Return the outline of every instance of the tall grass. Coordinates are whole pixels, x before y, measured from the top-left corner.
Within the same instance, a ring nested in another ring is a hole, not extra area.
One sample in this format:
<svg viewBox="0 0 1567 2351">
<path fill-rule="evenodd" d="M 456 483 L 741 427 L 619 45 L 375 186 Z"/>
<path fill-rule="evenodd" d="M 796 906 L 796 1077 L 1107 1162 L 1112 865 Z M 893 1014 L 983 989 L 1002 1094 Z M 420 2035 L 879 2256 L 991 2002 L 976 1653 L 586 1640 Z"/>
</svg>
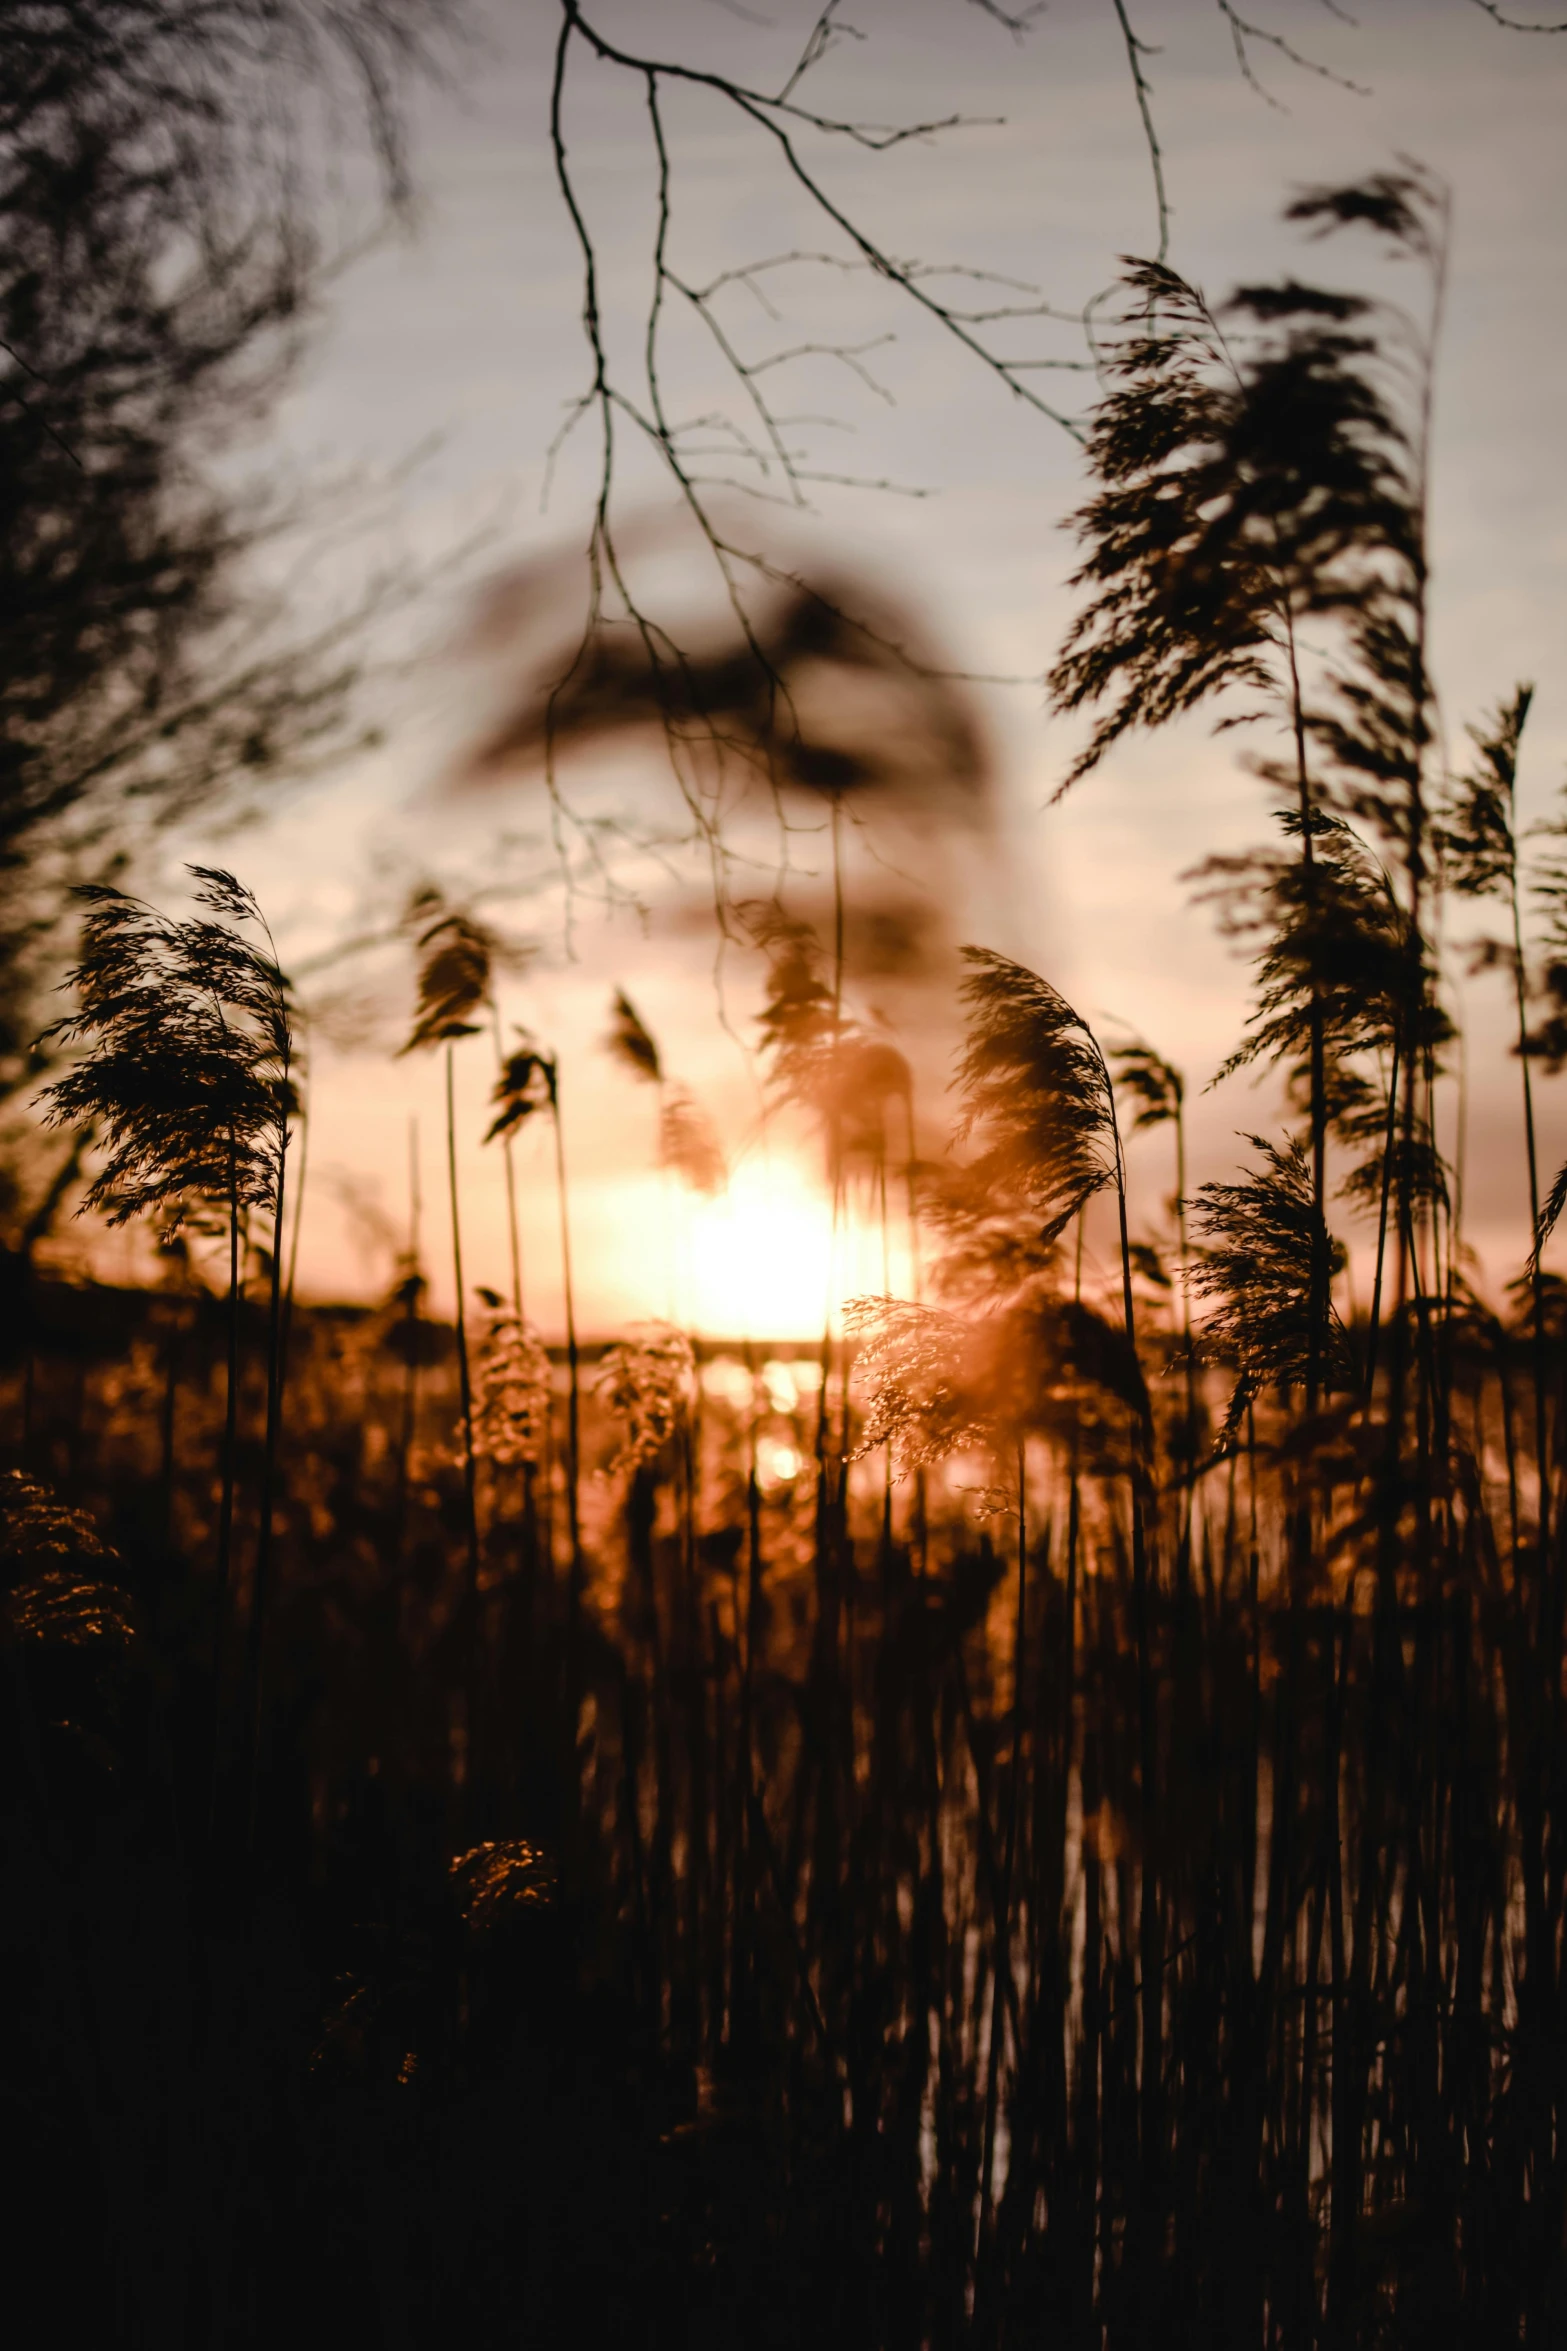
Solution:
<svg viewBox="0 0 1567 2351">
<path fill-rule="evenodd" d="M 1331 1540 L 1301 1562 L 1293 1419 L 1265 1387 L 1197 1484 L 1188 1578 L 1172 1572 L 1183 1498 L 1167 1484 L 1183 1419 L 1154 1391 L 1161 1519 L 1140 1617 L 1131 1560 L 1132 1450 L 1141 1443 L 1116 1320 L 1087 1307 L 1013 1327 L 1000 1362 L 1040 1365 L 1000 1516 L 975 1519 L 970 1484 L 995 1483 L 976 1415 L 949 1469 L 927 1460 L 925 1573 L 905 1499 L 889 1546 L 879 1463 L 848 1471 L 836 1646 L 821 1654 L 810 1479 L 779 1487 L 753 1466 L 757 1421 L 809 1450 L 815 1392 L 776 1356 L 751 1402 L 735 1361 L 706 1361 L 693 1560 L 679 1420 L 644 1421 L 635 1455 L 589 1399 L 591 1573 L 583 1626 L 584 1802 L 568 1884 L 510 1924 L 475 1935 L 424 1825 L 447 1785 L 466 1552 L 457 1472 L 426 1463 L 399 1504 L 397 1316 L 298 1314 L 260 1860 L 301 1937 L 274 1989 L 219 1980 L 233 1948 L 198 1934 L 194 1963 L 250 2044 L 279 2049 L 279 2099 L 224 2136 L 225 2194 L 267 2210 L 302 2164 L 311 2194 L 221 2252 L 259 2338 L 324 2230 L 343 2303 L 386 2291 L 387 2244 L 418 2273 L 402 2323 L 433 2342 L 455 2308 L 541 2327 L 641 2316 L 672 2343 L 703 2309 L 763 2340 L 960 2341 L 1049 2322 L 1066 2340 L 1381 2341 L 1551 2339 L 1560 2314 L 1556 2088 L 1561 1789 L 1534 1603 L 1532 1530 L 1509 1541 L 1501 1419 L 1530 1381 L 1530 1333 L 1454 1331 L 1455 1402 L 1475 1480 L 1454 1498 L 1434 1560 L 1409 1551 L 1389 1599 L 1377 1577 L 1375 1511 L 1341 1452 Z M 54 1899 L 92 1930 L 71 1961 L 77 2024 L 23 1970 L 11 2075 L 25 2086 L 63 2031 L 91 2052 L 76 2091 L 49 2093 L 66 2142 L 89 2148 L 118 2293 L 145 2217 L 125 2196 L 126 2069 L 166 2001 L 170 1886 L 145 1841 L 166 1797 L 138 1723 L 162 1718 L 178 1784 L 182 1726 L 140 1668 L 56 1627 L 7 1561 L 12 1654 L 43 1730 Z M 565 1641 L 565 1585 L 526 1596 L 499 1544 L 486 1557 L 486 1645 L 514 1731 L 477 1751 L 468 1794 L 498 1837 L 537 1844 L 560 1799 L 552 1752 L 519 1714 L 547 1691 L 517 1646 Z M 154 1382 L 141 1402 L 107 1357 L 87 1381 L 80 1493 L 113 1525 L 158 1473 Z M 193 1594 L 221 1424 L 221 1322 L 207 1317 L 189 1342 L 176 1522 Z M 428 1442 L 451 1430 L 459 1408 L 451 1334 L 422 1388 Z M 63 1457 L 71 1389 L 43 1333 L 42 1450 Z M 209 2050 L 198 2098 L 232 2096 L 229 2041 Z M 143 2087 L 152 2114 L 185 2095 L 173 2074 Z M 144 1860 L 113 1859 L 131 1807 Z M 995 1358 L 955 1367 L 986 1399 Z M 1157 1949 L 1155 2042 L 1144 1959 Z"/>
<path fill-rule="evenodd" d="M 659 1324 L 591 1345 L 575 1328 L 559 1065 L 527 1034 L 501 1063 L 491 1136 L 549 1119 L 568 1309 L 553 1351 L 493 1289 L 471 1366 L 464 1320 L 425 1316 L 416 1237 L 382 1306 L 276 1314 L 288 1069 L 247 1025 L 274 1224 L 272 1312 L 191 1289 L 175 1424 L 153 1300 L 39 1280 L 5 1400 L 31 1473 L 0 1490 L 7 2003 L 0 2074 L 26 2146 L 16 2213 L 68 2324 L 107 2340 L 927 2345 L 1552 2346 L 1567 2333 L 1563 1376 L 1567 1289 L 1540 1259 L 1567 1185 L 1541 1181 L 1532 1072 L 1561 1062 L 1560 871 L 1517 822 L 1524 693 L 1478 727 L 1470 773 L 1443 772 L 1425 663 L 1426 328 L 1396 380 L 1384 312 L 1294 279 L 1225 310 L 1139 267 L 1091 461 L 1089 615 L 1056 679 L 1063 701 L 1112 702 L 1100 738 L 1239 687 L 1283 740 L 1275 845 L 1202 875 L 1255 957 L 1255 1000 L 1232 1067 L 1277 1067 L 1286 1122 L 1187 1195 L 1183 1076 L 1149 1046 L 1104 1043 L 1047 975 L 970 950 L 951 1148 L 918 1164 L 909 1065 L 853 1006 L 833 943 L 770 916 L 760 1046 L 777 1098 L 815 1128 L 838 1218 L 861 1198 L 886 1243 L 893 1137 L 903 1144 L 917 1296 L 848 1301 L 821 1348 L 726 1346 Z M 1497 902 L 1522 1068 L 1529 1248 L 1501 1300 L 1476 1294 L 1434 1111 L 1455 1040 L 1436 942 L 1443 890 Z M 93 1058 L 113 1021 L 82 967 L 84 1074 L 52 1090 L 56 1116 L 104 1118 L 101 1205 L 234 1204 L 239 1116 L 190 1124 L 187 1081 L 233 1040 L 200 1013 L 177 1099 Z M 274 1542 L 253 1854 L 221 1906 L 192 1846 L 212 1706 L 221 1524 Z M 1401 176 L 1301 199 L 1307 226 L 1369 226 L 1441 285 L 1441 206 L 1421 181 Z M 483 938 L 435 909 L 414 1037 L 447 1048 L 493 994 Z M 624 996 L 614 1050 L 660 1093 L 661 1152 L 699 1189 L 723 1181 L 710 1136 Z M 1171 1126 L 1177 1203 L 1136 1181 L 1129 1131 Z M 1369 1313 L 1350 1310 L 1342 1218 L 1376 1254 Z M 168 925 L 115 899 L 108 928 L 167 949 Z M 459 1243 L 460 1134 L 449 1094 L 448 1174 Z M 517 1471 L 544 1541 L 516 1537 Z"/>
</svg>

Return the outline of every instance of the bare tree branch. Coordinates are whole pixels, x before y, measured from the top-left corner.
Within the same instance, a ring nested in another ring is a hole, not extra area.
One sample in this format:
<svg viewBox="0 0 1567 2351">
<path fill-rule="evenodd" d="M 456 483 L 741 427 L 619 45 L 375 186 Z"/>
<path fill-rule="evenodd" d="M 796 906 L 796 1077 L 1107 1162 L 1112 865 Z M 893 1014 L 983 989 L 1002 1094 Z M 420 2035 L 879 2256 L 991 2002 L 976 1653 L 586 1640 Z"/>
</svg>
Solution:
<svg viewBox="0 0 1567 2351">
<path fill-rule="evenodd" d="M 1155 191 L 1159 232 L 1157 258 L 1162 263 L 1167 259 L 1169 246 L 1170 212 L 1164 175 L 1162 152 L 1153 117 L 1150 87 L 1143 69 L 1143 58 L 1155 52 L 1134 33 L 1123 0 L 1112 0 L 1125 47 L 1134 90 L 1148 150 Z"/>
<path fill-rule="evenodd" d="M 1280 108 L 1281 102 L 1263 85 L 1252 64 L 1246 43 L 1255 41 L 1267 45 L 1293 65 L 1355 95 L 1366 96 L 1370 94 L 1367 88 L 1297 50 L 1280 34 L 1257 25 L 1242 17 L 1232 0 L 1215 0 L 1220 12 L 1230 30 L 1238 67 L 1247 84 L 1270 106 Z M 1333 13 L 1343 15 L 1335 7 Z"/>
<path fill-rule="evenodd" d="M 1554 34 L 1567 32 L 1567 21 L 1539 23 L 1520 20 L 1505 14 L 1495 0 L 1472 0 L 1472 4 L 1478 7 L 1498 25 L 1505 29 L 1528 34 Z"/>
</svg>

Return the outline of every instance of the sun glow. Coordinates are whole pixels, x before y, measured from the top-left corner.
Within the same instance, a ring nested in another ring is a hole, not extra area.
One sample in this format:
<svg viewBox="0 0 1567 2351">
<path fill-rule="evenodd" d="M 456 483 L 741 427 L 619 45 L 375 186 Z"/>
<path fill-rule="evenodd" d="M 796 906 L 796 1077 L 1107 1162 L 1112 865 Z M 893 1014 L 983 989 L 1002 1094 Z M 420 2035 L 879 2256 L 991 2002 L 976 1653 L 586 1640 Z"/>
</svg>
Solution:
<svg viewBox="0 0 1567 2351">
<path fill-rule="evenodd" d="M 860 1292 L 883 1290 L 889 1270 L 894 1287 L 903 1277 L 908 1252 L 900 1242 L 884 1272 L 882 1238 L 857 1216 L 842 1217 L 836 1234 L 826 1188 L 797 1160 L 777 1157 L 743 1162 L 720 1197 L 689 1205 L 680 1247 L 681 1287 L 689 1320 L 696 1329 L 715 1336 L 796 1340 L 819 1337 L 828 1314 L 835 1317 L 844 1299 Z"/>
</svg>

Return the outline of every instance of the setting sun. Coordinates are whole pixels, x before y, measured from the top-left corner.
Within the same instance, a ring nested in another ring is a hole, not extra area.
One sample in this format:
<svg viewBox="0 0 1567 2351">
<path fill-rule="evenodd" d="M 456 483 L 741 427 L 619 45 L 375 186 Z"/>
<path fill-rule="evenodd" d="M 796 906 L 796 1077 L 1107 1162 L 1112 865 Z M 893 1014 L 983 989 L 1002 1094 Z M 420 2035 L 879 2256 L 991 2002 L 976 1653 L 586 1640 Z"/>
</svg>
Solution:
<svg viewBox="0 0 1567 2351">
<path fill-rule="evenodd" d="M 835 1235 L 827 1190 L 797 1159 L 759 1155 L 739 1166 L 722 1196 L 685 1207 L 678 1245 L 680 1288 L 693 1326 L 711 1336 L 797 1340 L 820 1337 L 825 1318 L 848 1296 L 885 1287 L 881 1233 L 851 1210 Z M 890 1257 L 893 1280 L 902 1280 L 907 1245 L 895 1235 Z"/>
</svg>

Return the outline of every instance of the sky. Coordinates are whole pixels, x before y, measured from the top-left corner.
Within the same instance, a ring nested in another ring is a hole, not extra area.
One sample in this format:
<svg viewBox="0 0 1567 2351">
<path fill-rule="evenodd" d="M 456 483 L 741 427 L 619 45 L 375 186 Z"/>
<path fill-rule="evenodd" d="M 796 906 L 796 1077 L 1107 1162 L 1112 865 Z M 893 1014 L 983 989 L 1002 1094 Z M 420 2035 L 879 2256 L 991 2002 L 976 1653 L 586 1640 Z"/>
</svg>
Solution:
<svg viewBox="0 0 1567 2351">
<path fill-rule="evenodd" d="M 679 839 L 680 796 L 657 746 L 625 741 L 568 763 L 577 883 L 568 891 L 537 774 L 457 788 L 465 756 L 577 619 L 602 452 L 590 411 L 550 463 L 551 445 L 588 382 L 581 249 L 558 187 L 549 130 L 557 9 L 517 3 L 488 13 L 414 112 L 418 218 L 337 276 L 296 382 L 249 459 L 275 479 L 367 483 L 367 522 L 347 551 L 326 547 L 300 593 L 326 610 L 359 565 L 430 567 L 430 588 L 397 625 L 401 673 L 372 691 L 385 742 L 332 780 L 285 793 L 237 838 L 183 837 L 168 854 L 223 852 L 255 886 L 319 1010 L 300 1278 L 315 1296 L 383 1290 L 409 1221 L 412 1145 L 436 1299 L 451 1298 L 440 1066 L 392 1056 L 412 1008 L 407 951 L 331 964 L 330 951 L 425 874 L 472 892 L 532 950 L 503 987 L 503 1014 L 559 1049 L 581 1320 L 594 1331 L 666 1313 L 726 1336 L 807 1336 L 827 1297 L 908 1280 L 869 1228 L 832 1239 L 810 1139 L 766 1106 L 753 1056 L 758 959 L 716 946 L 708 868 Z M 1231 1172 L 1238 1131 L 1277 1127 L 1277 1102 L 1238 1081 L 1204 1092 L 1245 1018 L 1246 974 L 1180 877 L 1203 856 L 1264 837 L 1261 791 L 1202 721 L 1121 751 L 1059 807 L 1050 805 L 1079 733 L 1048 713 L 1041 679 L 1071 617 L 1072 541 L 1060 526 L 1083 490 L 1077 443 L 902 293 L 860 266 L 840 227 L 813 208 L 768 131 L 703 85 L 664 80 L 672 272 L 688 288 L 790 253 L 822 255 L 727 281 L 710 316 L 752 378 L 734 377 L 709 326 L 671 289 L 660 334 L 664 399 L 708 471 L 750 486 L 714 497 L 726 531 L 779 564 L 851 582 L 940 668 L 1015 682 L 950 688 L 980 752 L 969 799 L 943 801 L 931 714 L 869 702 L 850 722 L 920 786 L 884 794 L 848 847 L 849 890 L 935 905 L 924 983 L 865 979 L 862 1008 L 887 1015 L 918 1064 L 932 1136 L 941 1128 L 955 944 L 977 938 L 1046 971 L 1090 1019 L 1140 1030 L 1189 1073 L 1194 1181 Z M 1307 264 L 1278 213 L 1296 187 L 1417 156 L 1452 189 L 1453 253 L 1436 414 L 1436 671 L 1451 736 L 1522 677 L 1539 679 L 1521 789 L 1544 812 L 1567 758 L 1561 661 L 1567 505 L 1560 451 L 1567 41 L 1501 30 L 1473 0 L 1362 0 L 1354 19 L 1323 0 L 1253 0 L 1259 34 L 1241 72 L 1224 12 L 1205 0 L 1146 0 L 1132 11 L 1168 195 L 1170 260 L 1210 290 Z M 798 153 L 837 209 L 899 261 L 993 273 L 916 281 L 958 306 L 1051 305 L 1067 318 L 992 323 L 993 351 L 1082 364 L 1081 309 L 1159 235 L 1149 156 L 1114 0 L 1056 0 L 1020 35 L 966 0 L 859 0 L 794 95 L 832 117 L 886 125 L 965 120 L 883 152 L 799 127 Z M 563 116 L 567 163 L 598 262 L 597 299 L 609 365 L 637 399 L 659 192 L 644 78 L 577 45 L 568 59 Z M 817 17 L 791 0 L 599 0 L 590 21 L 637 55 L 779 89 Z M 1471 1234 L 1495 1279 L 1520 1235 L 1517 1071 L 1502 1051 L 1494 980 L 1477 980 L 1467 1079 L 1466 1193 Z M 601 1050 L 612 988 L 624 985 L 720 1132 L 734 1171 L 724 1199 L 695 1204 L 655 1171 L 656 1102 Z M 617 418 L 613 511 L 646 583 L 699 637 L 722 617 L 715 582 L 669 529 L 670 484 L 625 412 Z M 481 1038 L 459 1054 L 456 1087 L 467 1278 L 505 1286 L 504 1183 L 496 1152 L 480 1147 L 494 1056 Z M 559 1317 L 559 1259 L 548 1149 L 539 1135 L 518 1150 L 529 1307 L 548 1329 Z M 732 453 L 752 389 L 765 392 L 809 475 L 807 512 L 765 502 L 781 485 Z M 820 916 L 829 891 L 826 831 L 790 835 L 797 905 Z M 1093 377 L 1052 364 L 1018 379 L 1068 414 L 1092 397 Z M 735 837 L 763 895 L 779 841 L 754 808 L 737 812 Z M 1543 1151 L 1552 1169 L 1567 1146 L 1567 1079 L 1543 1090 Z M 1152 1136 L 1133 1164 L 1149 1229 L 1170 1180 Z M 347 157 L 335 199 L 352 221 L 366 187 Z"/>
</svg>

